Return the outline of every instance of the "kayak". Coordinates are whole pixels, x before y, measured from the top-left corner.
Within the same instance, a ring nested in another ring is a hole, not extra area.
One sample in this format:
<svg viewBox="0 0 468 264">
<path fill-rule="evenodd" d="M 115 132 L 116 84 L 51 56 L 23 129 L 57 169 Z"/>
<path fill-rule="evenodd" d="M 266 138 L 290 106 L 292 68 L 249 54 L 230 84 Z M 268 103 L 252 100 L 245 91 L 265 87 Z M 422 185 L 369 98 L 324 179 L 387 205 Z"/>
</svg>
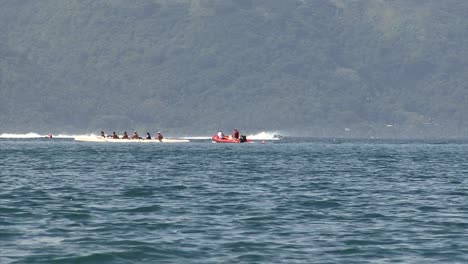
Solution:
<svg viewBox="0 0 468 264">
<path fill-rule="evenodd" d="M 185 143 L 190 142 L 189 140 L 185 139 L 175 139 L 165 138 L 160 141 L 157 139 L 120 139 L 106 138 L 99 136 L 78 136 L 73 138 L 75 141 L 84 142 L 100 142 L 121 143 Z"/>
<path fill-rule="evenodd" d="M 249 139 L 245 138 L 245 136 L 244 135 L 244 140 L 240 140 L 242 139 L 242 135 L 241 138 L 241 139 L 232 138 L 232 136 L 224 136 L 223 138 L 219 138 L 218 135 L 213 135 L 212 137 L 213 143 L 251 143 L 253 142 Z"/>
</svg>

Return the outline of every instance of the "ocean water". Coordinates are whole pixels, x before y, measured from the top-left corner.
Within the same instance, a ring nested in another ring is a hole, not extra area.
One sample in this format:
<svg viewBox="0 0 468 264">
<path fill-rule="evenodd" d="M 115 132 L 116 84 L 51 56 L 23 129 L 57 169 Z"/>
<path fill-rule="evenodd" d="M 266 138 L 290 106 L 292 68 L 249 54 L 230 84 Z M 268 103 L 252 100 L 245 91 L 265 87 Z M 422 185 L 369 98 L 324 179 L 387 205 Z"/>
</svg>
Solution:
<svg viewBox="0 0 468 264">
<path fill-rule="evenodd" d="M 468 263 L 468 143 L 445 141 L 384 141 L 293 139 L 285 139 L 252 144 L 212 144 L 208 139 L 179 144 L 119 144 L 75 142 L 71 139 L 0 139 L 0 263 Z"/>
</svg>

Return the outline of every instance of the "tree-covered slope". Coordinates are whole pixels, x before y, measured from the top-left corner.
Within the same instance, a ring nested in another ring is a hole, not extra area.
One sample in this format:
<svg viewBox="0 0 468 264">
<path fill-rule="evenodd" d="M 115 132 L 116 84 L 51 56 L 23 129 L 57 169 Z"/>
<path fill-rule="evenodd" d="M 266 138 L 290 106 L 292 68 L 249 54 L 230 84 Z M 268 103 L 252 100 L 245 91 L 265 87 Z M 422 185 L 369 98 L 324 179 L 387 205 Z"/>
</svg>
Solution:
<svg viewBox="0 0 468 264">
<path fill-rule="evenodd" d="M 468 71 L 466 60 L 467 54 L 468 2 L 455 0 L 441 1 L 325 0 L 321 1 L 291 0 L 209 0 L 75 1 L 46 0 L 42 1 L 0 1 L 0 105 L 0 132 L 94 132 L 98 130 L 163 130 L 175 134 L 207 135 L 219 129 L 230 130 L 235 127 L 249 131 L 272 130 L 294 135 L 372 137 L 458 137 L 467 135 Z"/>
</svg>

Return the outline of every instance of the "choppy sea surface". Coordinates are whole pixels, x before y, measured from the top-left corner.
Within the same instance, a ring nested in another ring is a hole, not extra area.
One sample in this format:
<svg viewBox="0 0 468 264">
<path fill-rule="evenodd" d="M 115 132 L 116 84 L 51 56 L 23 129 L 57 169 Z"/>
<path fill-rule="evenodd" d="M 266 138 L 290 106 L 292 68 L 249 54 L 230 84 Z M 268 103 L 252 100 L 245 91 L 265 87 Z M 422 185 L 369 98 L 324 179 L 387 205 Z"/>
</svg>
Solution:
<svg viewBox="0 0 468 264">
<path fill-rule="evenodd" d="M 124 144 L 76 142 L 71 139 L 0 139 L 0 263 L 325 263 L 468 263 L 468 143 L 449 141 L 402 141 L 328 140 L 284 138 L 280 140 L 243 144 L 213 144 L 208 140 L 193 140 L 189 143 L 175 144 Z"/>
</svg>

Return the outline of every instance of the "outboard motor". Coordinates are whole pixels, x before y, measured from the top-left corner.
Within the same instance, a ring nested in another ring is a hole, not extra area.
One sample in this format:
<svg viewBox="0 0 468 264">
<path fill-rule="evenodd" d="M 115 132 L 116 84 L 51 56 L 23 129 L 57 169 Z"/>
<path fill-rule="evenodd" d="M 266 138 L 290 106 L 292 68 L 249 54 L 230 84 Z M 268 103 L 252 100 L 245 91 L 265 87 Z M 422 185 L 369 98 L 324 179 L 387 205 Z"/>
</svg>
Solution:
<svg viewBox="0 0 468 264">
<path fill-rule="evenodd" d="M 246 142 L 247 140 L 246 136 L 245 135 L 241 135 L 240 138 L 240 143 Z"/>
</svg>

